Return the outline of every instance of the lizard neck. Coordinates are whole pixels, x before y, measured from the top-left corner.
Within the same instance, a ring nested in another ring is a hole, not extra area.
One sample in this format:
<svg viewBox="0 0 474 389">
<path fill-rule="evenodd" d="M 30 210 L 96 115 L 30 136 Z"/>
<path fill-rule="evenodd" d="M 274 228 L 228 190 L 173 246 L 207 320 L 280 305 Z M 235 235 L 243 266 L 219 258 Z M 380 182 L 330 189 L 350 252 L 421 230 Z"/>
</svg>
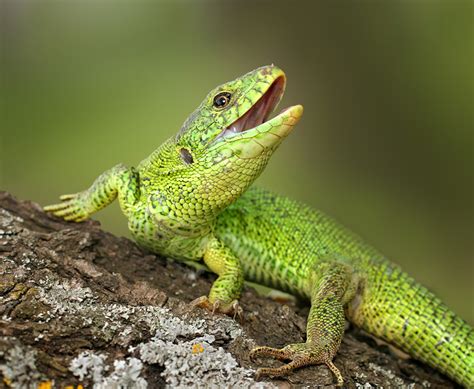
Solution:
<svg viewBox="0 0 474 389">
<path fill-rule="evenodd" d="M 205 229 L 214 224 L 216 219 L 221 212 L 238 198 L 247 188 L 249 181 L 243 184 L 230 179 L 226 179 L 225 167 L 217 166 L 213 169 L 204 169 L 197 162 L 191 167 L 183 165 L 179 155 L 179 149 L 174 138 L 170 138 L 147 158 L 140 163 L 137 169 L 139 173 L 141 193 L 148 206 L 148 210 L 159 222 L 164 224 L 166 229 L 170 228 L 178 233 L 182 231 L 199 231 Z"/>
</svg>

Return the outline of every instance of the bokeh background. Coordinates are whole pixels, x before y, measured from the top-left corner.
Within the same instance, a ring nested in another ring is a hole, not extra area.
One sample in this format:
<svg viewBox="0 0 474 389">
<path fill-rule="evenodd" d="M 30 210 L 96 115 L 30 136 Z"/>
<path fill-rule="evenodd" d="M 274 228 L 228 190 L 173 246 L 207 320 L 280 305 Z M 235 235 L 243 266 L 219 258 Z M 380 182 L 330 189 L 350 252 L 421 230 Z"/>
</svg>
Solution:
<svg viewBox="0 0 474 389">
<path fill-rule="evenodd" d="M 286 70 L 289 81 L 283 104 L 303 103 L 305 110 L 303 120 L 274 157 L 258 184 L 323 209 L 363 236 L 435 292 L 468 321 L 474 324 L 473 291 L 473 149 L 474 1 L 314 1 L 306 3 L 295 1 L 50 1 L 2 0 L 0 14 L 2 55 L 1 72 L 2 109 L 0 163 L 0 188 L 44 205 L 56 201 L 58 195 L 86 189 L 98 174 L 120 162 L 134 166 L 181 126 L 184 120 L 211 88 L 264 64 L 274 63 Z M 108 231 L 127 236 L 126 222 L 116 204 L 95 216 Z"/>
</svg>

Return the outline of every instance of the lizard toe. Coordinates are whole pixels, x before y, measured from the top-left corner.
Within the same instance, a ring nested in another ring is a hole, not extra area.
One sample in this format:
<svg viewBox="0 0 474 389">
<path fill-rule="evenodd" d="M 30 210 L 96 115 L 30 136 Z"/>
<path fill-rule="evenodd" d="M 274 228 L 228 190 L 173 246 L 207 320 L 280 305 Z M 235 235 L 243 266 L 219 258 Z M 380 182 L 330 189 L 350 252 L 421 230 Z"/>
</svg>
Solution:
<svg viewBox="0 0 474 389">
<path fill-rule="evenodd" d="M 62 195 L 59 197 L 61 201 L 70 200 L 75 198 L 80 193 L 76 193 L 72 194 L 66 194 Z"/>
<path fill-rule="evenodd" d="M 256 380 L 260 379 L 265 376 L 274 377 L 284 376 L 299 368 L 312 365 L 322 364 L 326 364 L 335 376 L 337 380 L 337 386 L 343 385 L 343 379 L 339 370 L 333 363 L 324 350 L 311 343 L 298 343 L 296 344 L 291 344 L 281 349 L 263 346 L 252 349 L 249 355 L 251 361 L 255 361 L 257 357 L 271 357 L 281 361 L 290 360 L 290 362 L 279 367 L 275 368 L 259 368 L 256 373 Z"/>
<path fill-rule="evenodd" d="M 241 318 L 243 314 L 243 311 L 238 302 L 238 300 L 234 300 L 228 303 L 218 300 L 211 302 L 207 296 L 202 296 L 190 302 L 191 308 L 199 307 L 205 309 L 209 311 L 213 314 L 218 313 L 222 313 L 231 316 L 235 319 L 237 317 Z"/>
<path fill-rule="evenodd" d="M 68 203 L 64 202 L 61 203 L 49 205 L 43 207 L 43 210 L 47 212 L 52 212 L 56 211 L 61 210 L 68 207 Z"/>
</svg>

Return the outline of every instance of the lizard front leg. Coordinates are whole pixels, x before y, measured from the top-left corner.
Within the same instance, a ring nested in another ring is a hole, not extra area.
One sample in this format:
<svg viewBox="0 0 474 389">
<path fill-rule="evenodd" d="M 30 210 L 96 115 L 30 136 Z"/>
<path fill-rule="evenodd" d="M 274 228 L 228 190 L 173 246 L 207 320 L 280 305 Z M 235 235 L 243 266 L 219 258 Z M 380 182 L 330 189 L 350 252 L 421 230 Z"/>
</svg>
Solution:
<svg viewBox="0 0 474 389">
<path fill-rule="evenodd" d="M 62 203 L 46 206 L 43 209 L 67 220 L 79 222 L 85 220 L 92 214 L 100 210 L 110 204 L 118 195 L 121 208 L 126 216 L 139 197 L 139 178 L 138 174 L 134 169 L 130 169 L 121 164 L 119 164 L 103 173 L 97 178 L 89 189 L 75 194 L 61 195 Z"/>
<path fill-rule="evenodd" d="M 217 279 L 213 284 L 210 291 L 209 296 L 203 296 L 193 301 L 192 305 L 208 309 L 213 312 L 217 311 L 223 313 L 236 316 L 241 314 L 241 309 L 238 302 L 244 281 L 243 270 L 239 259 L 233 254 L 231 250 L 215 237 L 212 237 L 209 241 L 203 258 L 204 262 L 210 270 L 218 275 Z"/>
<path fill-rule="evenodd" d="M 291 344 L 281 349 L 277 349 L 269 347 L 255 347 L 250 354 L 251 359 L 260 356 L 270 356 L 282 360 L 290 360 L 290 362 L 278 368 L 262 368 L 257 371 L 257 377 L 266 376 L 279 376 L 286 375 L 297 368 L 310 365 L 326 364 L 336 377 L 338 386 L 343 385 L 343 378 L 337 367 L 333 364 L 332 360 L 338 350 L 343 337 L 345 324 L 344 306 L 354 295 L 355 278 L 352 271 L 346 264 L 337 262 L 322 262 L 314 270 L 314 276 L 310 278 L 313 284 L 311 291 L 311 307 L 307 323 L 307 339 L 305 343 Z"/>
</svg>

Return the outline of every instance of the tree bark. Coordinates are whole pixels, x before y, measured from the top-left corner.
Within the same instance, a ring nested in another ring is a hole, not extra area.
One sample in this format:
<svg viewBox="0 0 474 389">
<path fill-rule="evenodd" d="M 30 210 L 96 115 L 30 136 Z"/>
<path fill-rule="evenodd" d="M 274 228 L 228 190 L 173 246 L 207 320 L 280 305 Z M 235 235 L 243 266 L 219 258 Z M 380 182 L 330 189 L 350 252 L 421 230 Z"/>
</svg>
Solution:
<svg viewBox="0 0 474 389">
<path fill-rule="evenodd" d="M 101 388 L 218 387 L 313 387 L 333 385 L 336 380 L 325 366 L 304 367 L 285 378 L 257 382 L 253 379 L 256 368 L 263 365 L 277 366 L 279 362 L 259 359 L 259 366 L 248 359 L 248 351 L 256 345 L 283 346 L 291 342 L 304 341 L 307 307 L 290 301 L 286 304 L 259 296 L 252 288 L 246 286 L 241 299 L 244 315 L 240 323 L 232 318 L 211 314 L 200 309 L 191 310 L 188 302 L 208 292 L 215 275 L 192 269 L 141 249 L 134 242 L 102 231 L 98 222 L 68 223 L 45 214 L 37 204 L 27 201 L 18 201 L 6 192 L 0 192 L 0 387 L 30 388 L 67 387 Z M 334 362 L 341 370 L 347 387 L 456 387 L 453 383 L 436 371 L 410 359 L 400 359 L 387 345 L 380 345 L 370 336 L 355 328 L 349 328 Z"/>
</svg>

